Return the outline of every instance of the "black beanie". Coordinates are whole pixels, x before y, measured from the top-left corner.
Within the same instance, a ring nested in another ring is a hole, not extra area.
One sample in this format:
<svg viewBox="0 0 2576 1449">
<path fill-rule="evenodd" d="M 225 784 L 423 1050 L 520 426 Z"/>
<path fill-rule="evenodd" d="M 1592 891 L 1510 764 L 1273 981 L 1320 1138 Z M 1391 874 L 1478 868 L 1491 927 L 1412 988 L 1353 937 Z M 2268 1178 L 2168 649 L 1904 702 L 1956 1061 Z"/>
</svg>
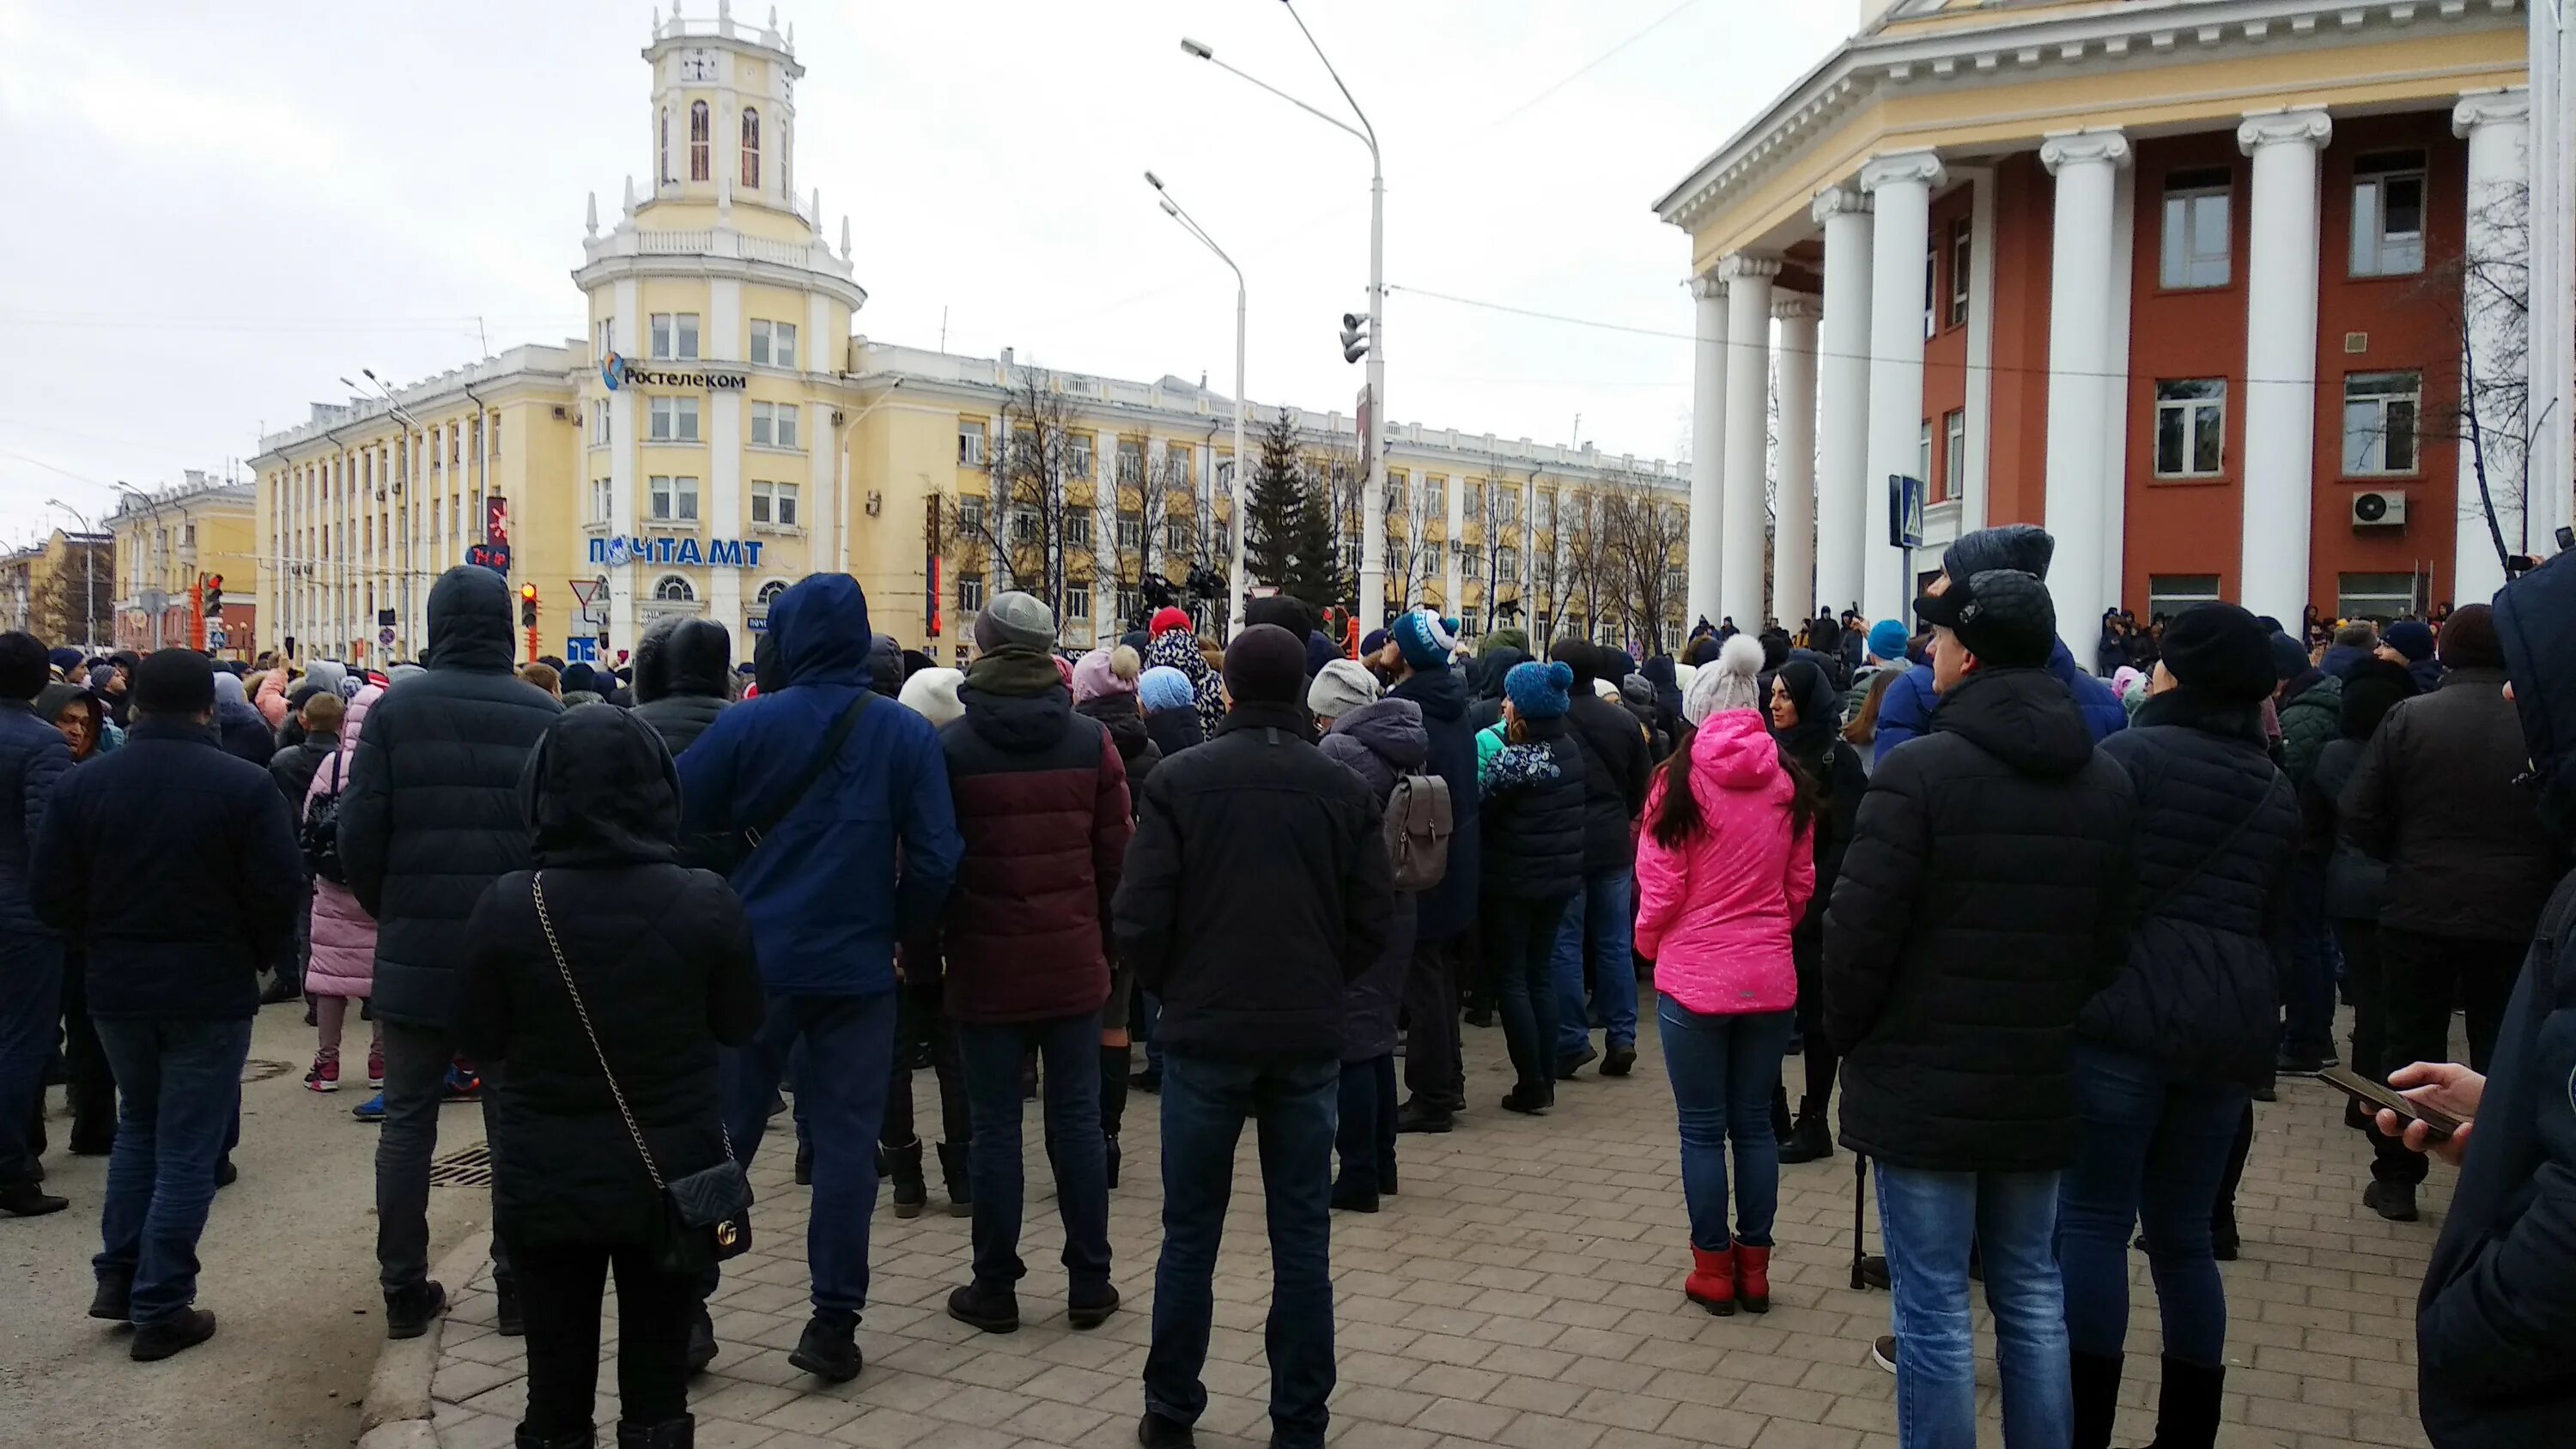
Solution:
<svg viewBox="0 0 2576 1449">
<path fill-rule="evenodd" d="M 1961 536 L 1944 551 L 1943 569 L 1953 581 L 1966 581 L 1978 573 L 1993 570 L 2009 570 L 2027 573 L 2045 583 L 2053 556 L 2054 538 L 2037 525 L 2012 524 L 1976 530 Z"/>
<path fill-rule="evenodd" d="M 33 635 L 21 630 L 0 634 L 0 698 L 31 701 L 50 681 L 51 661 L 45 645 Z"/>
<path fill-rule="evenodd" d="M 2179 684 L 2216 699 L 2252 704 L 2271 696 L 2280 682 L 2275 669 L 2269 634 L 2249 611 L 2232 604 L 2212 602 L 2189 607 L 2168 622 L 2161 641 L 2160 660 Z"/>
<path fill-rule="evenodd" d="M 1550 647 L 1548 657 L 1551 661 L 1564 663 L 1572 670 L 1573 684 L 1588 689 L 1599 673 L 1600 653 L 1591 642 L 1572 636 L 1559 638 Z"/>
<path fill-rule="evenodd" d="M 1304 645 L 1297 636 L 1274 624 L 1251 624 L 1226 647 L 1222 673 L 1226 689 L 1237 704 L 1296 704 L 1303 699 L 1306 685 Z"/>
<path fill-rule="evenodd" d="M 2470 603 L 2455 610 L 2443 627 L 2438 642 L 2438 658 L 2445 669 L 2501 669 L 2506 667 L 2504 651 L 2495 625 L 2491 605 Z"/>
<path fill-rule="evenodd" d="M 2406 667 L 2373 657 L 2365 657 L 2343 683 L 2338 710 L 2339 732 L 2346 738 L 2365 741 L 2371 737 L 2388 711 L 2417 691 Z"/>
<path fill-rule="evenodd" d="M 215 701 L 212 660 L 195 650 L 173 647 L 147 655 L 135 672 L 132 688 L 132 706 L 150 715 L 179 717 L 196 715 L 211 710 Z"/>
</svg>

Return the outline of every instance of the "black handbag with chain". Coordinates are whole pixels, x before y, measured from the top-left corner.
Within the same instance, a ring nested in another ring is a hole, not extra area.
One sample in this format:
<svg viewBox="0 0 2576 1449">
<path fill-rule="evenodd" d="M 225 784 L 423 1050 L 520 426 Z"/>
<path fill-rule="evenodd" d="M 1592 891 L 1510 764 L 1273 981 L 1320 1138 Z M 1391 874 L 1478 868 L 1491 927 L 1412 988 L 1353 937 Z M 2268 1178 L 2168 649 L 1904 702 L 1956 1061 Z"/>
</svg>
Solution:
<svg viewBox="0 0 2576 1449">
<path fill-rule="evenodd" d="M 745 1171 L 731 1150 L 729 1132 L 724 1136 L 725 1156 L 721 1162 L 667 1182 L 657 1165 L 613 1073 L 550 921 L 540 873 L 532 878 L 531 889 L 537 916 L 563 983 L 629 1135 L 663 1204 L 650 1248 L 654 1266 L 664 1272 L 691 1273 L 741 1255 L 751 1247 L 750 1209 L 754 1200 Z"/>
</svg>

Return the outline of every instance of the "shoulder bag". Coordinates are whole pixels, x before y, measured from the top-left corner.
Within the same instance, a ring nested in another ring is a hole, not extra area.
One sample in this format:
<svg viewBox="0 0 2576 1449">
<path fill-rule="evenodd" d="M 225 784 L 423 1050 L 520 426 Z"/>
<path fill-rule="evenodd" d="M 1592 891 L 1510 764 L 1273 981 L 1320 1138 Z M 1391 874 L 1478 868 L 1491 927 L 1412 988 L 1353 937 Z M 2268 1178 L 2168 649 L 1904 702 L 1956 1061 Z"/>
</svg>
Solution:
<svg viewBox="0 0 2576 1449">
<path fill-rule="evenodd" d="M 610 1066 L 550 921 L 540 873 L 532 878 L 531 889 L 538 920 L 563 983 L 629 1135 L 662 1204 L 650 1248 L 654 1267 L 668 1273 L 692 1273 L 742 1254 L 752 1245 L 749 1212 L 753 1199 L 745 1171 L 731 1150 L 729 1133 L 724 1134 L 725 1157 L 720 1163 L 667 1182 L 655 1161 Z"/>
<path fill-rule="evenodd" d="M 862 688 L 857 696 L 828 731 L 817 755 L 795 787 L 764 820 L 740 827 L 734 842 L 734 860 L 738 864 L 754 852 L 767 834 L 775 830 L 809 793 L 836 757 L 859 717 L 867 708 L 873 696 L 873 690 Z"/>
</svg>

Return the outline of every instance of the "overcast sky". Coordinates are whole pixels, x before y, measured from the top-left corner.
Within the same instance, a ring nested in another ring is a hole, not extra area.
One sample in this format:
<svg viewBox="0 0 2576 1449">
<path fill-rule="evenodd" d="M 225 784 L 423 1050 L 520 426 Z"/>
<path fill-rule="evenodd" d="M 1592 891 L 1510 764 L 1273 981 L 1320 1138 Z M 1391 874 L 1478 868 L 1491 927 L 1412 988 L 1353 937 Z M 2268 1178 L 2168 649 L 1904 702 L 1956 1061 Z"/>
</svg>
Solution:
<svg viewBox="0 0 2576 1449">
<path fill-rule="evenodd" d="M 580 336 L 583 300 L 573 284 L 587 192 L 613 223 L 624 177 L 646 175 L 649 2 L 421 0 L 395 4 L 0 0 L 0 174 L 13 216 L 0 227 L 0 540 L 14 544 L 65 519 L 49 498 L 103 514 L 117 479 L 149 487 L 244 457 L 363 367 L 405 383 L 508 346 Z M 848 213 L 870 337 L 960 351 L 1141 380 L 1171 374 L 1232 386 L 1231 276 L 1156 208 L 1140 172 L 1154 168 L 1250 277 L 1249 395 L 1348 412 L 1363 376 L 1337 353 L 1338 314 L 1365 307 L 1368 158 L 1355 140 L 1179 50 L 1181 35 L 1314 105 L 1339 109 L 1331 83 L 1276 0 L 788 0 L 799 56 L 797 190 L 821 186 L 832 239 Z M 1386 272 L 1390 284 L 1687 334 L 1686 238 L 1653 217 L 1650 203 L 1847 32 L 1850 0 L 1303 0 L 1300 10 L 1377 126 L 1388 176 Z M 1581 438 L 1644 458 L 1674 456 L 1687 430 L 1688 342 L 1530 320 L 1396 291 L 1388 302 L 1390 415 L 1543 443 Z M 758 24 L 769 5 L 746 0 L 736 18 Z"/>
</svg>

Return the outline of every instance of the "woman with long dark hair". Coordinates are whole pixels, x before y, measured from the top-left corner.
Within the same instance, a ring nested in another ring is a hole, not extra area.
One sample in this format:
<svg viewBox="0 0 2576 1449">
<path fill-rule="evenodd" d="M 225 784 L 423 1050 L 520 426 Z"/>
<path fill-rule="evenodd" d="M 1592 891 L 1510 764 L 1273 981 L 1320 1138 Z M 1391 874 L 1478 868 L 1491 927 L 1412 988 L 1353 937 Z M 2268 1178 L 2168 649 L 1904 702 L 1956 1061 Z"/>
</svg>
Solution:
<svg viewBox="0 0 2576 1449">
<path fill-rule="evenodd" d="M 1780 1158 L 1769 1107 L 1799 990 L 1790 938 L 1815 885 L 1814 794 L 1785 747 L 1772 738 L 1758 705 L 1762 647 L 1739 634 L 1693 680 L 1684 709 L 1698 732 L 1659 768 L 1646 806 L 1637 862 L 1639 899 L 1635 950 L 1655 961 L 1659 1032 L 1676 1103 L 1693 1264 L 1684 1293 L 1713 1314 L 1766 1310 Z M 1735 1222 L 1730 1232 L 1727 1148 L 1733 1143 Z"/>
<path fill-rule="evenodd" d="M 1810 832 L 1815 870 L 1814 889 L 1794 928 L 1792 942 L 1805 1070 L 1802 1101 L 1780 1159 L 1786 1165 L 1831 1157 L 1833 1146 L 1828 1112 L 1838 1061 L 1821 1024 L 1821 974 L 1824 916 L 1868 781 L 1858 750 L 1845 742 L 1839 733 L 1840 696 L 1826 672 L 1811 659 L 1794 656 L 1774 677 L 1767 711 L 1773 735 L 1783 753 L 1820 792 L 1815 804 L 1816 828 Z"/>
</svg>

